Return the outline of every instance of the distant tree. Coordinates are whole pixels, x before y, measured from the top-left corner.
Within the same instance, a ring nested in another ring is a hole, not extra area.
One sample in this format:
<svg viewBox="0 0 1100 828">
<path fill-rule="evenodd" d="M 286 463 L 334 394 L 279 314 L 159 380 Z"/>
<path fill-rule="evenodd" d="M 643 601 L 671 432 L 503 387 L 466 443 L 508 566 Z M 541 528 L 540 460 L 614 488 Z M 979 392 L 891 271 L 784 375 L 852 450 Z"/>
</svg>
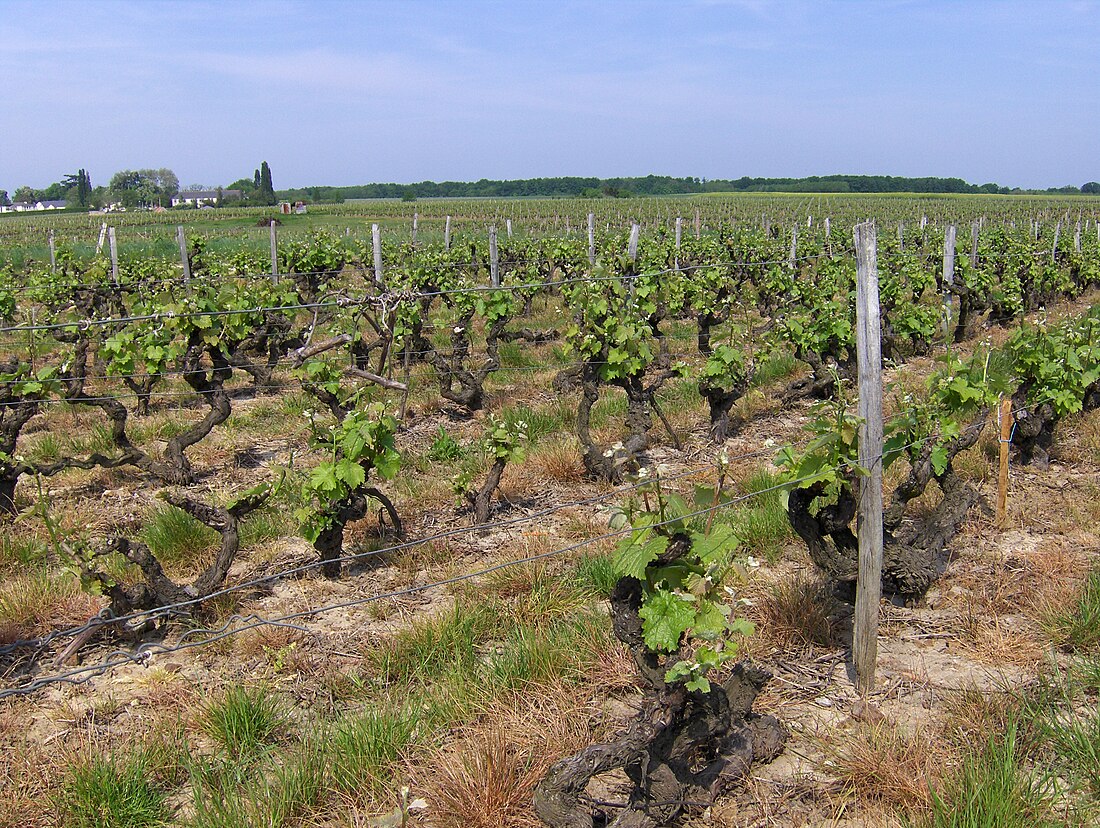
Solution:
<svg viewBox="0 0 1100 828">
<path fill-rule="evenodd" d="M 11 205 L 11 201 L 6 190 L 0 190 L 0 206 L 6 207 Z"/>
<path fill-rule="evenodd" d="M 265 205 L 272 205 L 276 204 L 276 198 L 273 187 L 270 168 L 267 162 L 263 161 L 259 170 L 260 178 L 258 189 L 256 196 L 258 203 Z"/>
<path fill-rule="evenodd" d="M 88 207 L 92 191 L 89 175 L 86 170 L 82 168 L 75 173 L 66 175 L 60 183 L 65 192 L 65 198 L 72 203 L 82 207 Z"/>
<path fill-rule="evenodd" d="M 15 192 L 13 199 L 14 202 L 34 202 L 39 200 L 39 195 L 37 191 L 28 186 L 25 185 L 18 188 Z"/>
<path fill-rule="evenodd" d="M 1100 182 L 1091 181 L 1081 186 L 1080 191 L 1084 194 L 1094 194 L 1092 195 L 1100 194 Z"/>
<path fill-rule="evenodd" d="M 111 178 L 110 189 L 114 196 L 126 206 L 139 206 L 148 207 L 168 201 L 179 192 L 179 182 L 173 171 L 167 168 L 158 169 L 126 170 L 117 173 Z"/>
</svg>

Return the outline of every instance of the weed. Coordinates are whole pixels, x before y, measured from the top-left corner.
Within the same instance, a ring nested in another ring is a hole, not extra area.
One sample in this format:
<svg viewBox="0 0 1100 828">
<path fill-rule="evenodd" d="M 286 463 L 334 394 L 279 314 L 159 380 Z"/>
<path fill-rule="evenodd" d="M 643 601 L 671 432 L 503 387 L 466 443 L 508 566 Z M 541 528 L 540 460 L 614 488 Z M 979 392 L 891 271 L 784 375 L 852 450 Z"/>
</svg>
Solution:
<svg viewBox="0 0 1100 828">
<path fill-rule="evenodd" d="M 541 777 L 543 769 L 534 765 L 508 744 L 504 736 L 498 733 L 483 733 L 461 746 L 457 760 L 441 759 L 432 787 L 431 801 L 435 803 L 434 818 L 439 828 L 514 828 L 531 824 L 525 813 L 535 786 Z"/>
<path fill-rule="evenodd" d="M 762 468 L 742 482 L 742 493 L 747 499 L 730 513 L 728 520 L 747 552 L 761 557 L 773 563 L 779 559 L 785 542 L 793 536 L 787 512 L 785 493 L 780 490 L 778 476 Z"/>
<path fill-rule="evenodd" d="M 757 364 L 752 380 L 752 386 L 757 387 L 766 385 L 778 379 L 787 377 L 793 373 L 797 365 L 797 361 L 792 354 L 787 352 L 773 351 L 765 360 Z"/>
<path fill-rule="evenodd" d="M 582 588 L 599 597 L 609 598 L 620 576 L 614 566 L 612 554 L 595 554 L 589 553 L 582 556 L 576 563 L 575 577 Z"/>
<path fill-rule="evenodd" d="M 754 614 L 759 621 L 758 628 L 780 648 L 786 650 L 793 646 L 814 646 L 827 647 L 833 644 L 833 630 L 830 614 L 834 603 L 825 584 L 817 579 L 806 577 L 795 577 L 770 585 L 754 603 Z"/>
<path fill-rule="evenodd" d="M 427 459 L 437 462 L 451 462 L 460 458 L 464 453 L 462 446 L 440 425 L 437 433 L 426 455 Z"/>
<path fill-rule="evenodd" d="M 322 800 L 325 789 L 324 759 L 321 750 L 308 744 L 301 751 L 289 756 L 279 756 L 249 779 L 227 779 L 219 774 L 217 768 L 206 762 L 197 766 L 192 774 L 193 810 L 189 828 L 279 828 L 300 823 L 300 817 L 315 811 Z"/>
<path fill-rule="evenodd" d="M 48 548 L 46 544 L 32 535 L 18 534 L 5 530 L 0 536 L 0 571 L 9 570 L 26 570 L 38 567 L 48 555 Z"/>
<path fill-rule="evenodd" d="M 525 423 L 529 444 L 533 446 L 544 437 L 567 431 L 574 416 L 573 410 L 559 400 L 554 404 L 533 409 L 526 405 L 508 407 L 501 410 L 501 418 L 508 428 L 515 428 L 517 422 Z"/>
<path fill-rule="evenodd" d="M 827 769 L 847 793 L 864 802 L 873 802 L 909 813 L 918 812 L 929 805 L 931 794 L 930 782 L 934 777 L 938 764 L 930 743 L 920 734 L 910 736 L 894 726 L 885 723 L 859 728 L 832 754 Z"/>
</svg>

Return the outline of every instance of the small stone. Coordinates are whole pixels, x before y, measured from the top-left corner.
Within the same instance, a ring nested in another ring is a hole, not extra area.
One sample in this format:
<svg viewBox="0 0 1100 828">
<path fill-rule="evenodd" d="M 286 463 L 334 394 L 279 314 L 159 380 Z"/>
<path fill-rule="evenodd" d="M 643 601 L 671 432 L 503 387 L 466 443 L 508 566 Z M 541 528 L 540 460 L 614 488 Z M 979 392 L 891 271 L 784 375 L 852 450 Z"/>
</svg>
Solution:
<svg viewBox="0 0 1100 828">
<path fill-rule="evenodd" d="M 829 698 L 825 696 L 821 696 L 814 700 L 816 704 L 822 707 L 828 708 L 833 706 L 833 701 Z"/>
<path fill-rule="evenodd" d="M 851 710 L 851 717 L 857 721 L 873 724 L 878 724 L 885 721 L 885 715 L 875 706 L 861 699 L 857 699 L 853 704 Z"/>
</svg>

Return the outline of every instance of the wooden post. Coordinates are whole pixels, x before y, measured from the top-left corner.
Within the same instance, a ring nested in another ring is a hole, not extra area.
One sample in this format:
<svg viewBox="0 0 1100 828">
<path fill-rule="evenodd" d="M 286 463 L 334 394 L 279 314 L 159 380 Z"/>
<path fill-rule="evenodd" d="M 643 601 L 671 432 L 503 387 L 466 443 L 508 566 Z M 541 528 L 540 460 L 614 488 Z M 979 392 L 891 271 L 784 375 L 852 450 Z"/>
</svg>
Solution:
<svg viewBox="0 0 1100 828">
<path fill-rule="evenodd" d="M 489 231 L 490 271 L 491 286 L 495 288 L 500 288 L 499 262 L 496 230 L 496 226 L 490 226 Z"/>
<path fill-rule="evenodd" d="M 679 272 L 679 254 L 681 249 L 682 235 L 682 217 L 678 216 L 675 221 L 675 244 L 676 252 L 674 266 L 676 271 Z"/>
<path fill-rule="evenodd" d="M 376 285 L 380 288 L 384 285 L 383 278 L 382 250 L 380 236 L 380 229 L 378 224 L 372 224 L 372 238 L 373 260 L 374 274 Z"/>
<path fill-rule="evenodd" d="M 953 295 L 949 287 L 953 284 L 954 275 L 955 250 L 957 227 L 953 223 L 945 227 L 945 237 L 943 259 L 942 282 L 944 313 L 943 331 L 946 339 L 950 342 L 951 325 L 953 314 Z"/>
<path fill-rule="evenodd" d="M 1080 254 L 1081 250 L 1081 234 L 1082 228 L 1080 219 L 1078 220 L 1075 227 L 1074 246 L 1075 253 Z"/>
<path fill-rule="evenodd" d="M 595 231 L 594 214 L 590 212 L 587 217 L 588 221 L 588 256 L 591 267 L 594 267 L 596 259 L 595 242 Z"/>
<path fill-rule="evenodd" d="M 899 222 L 897 230 L 899 247 L 899 252 L 904 252 L 905 247 L 904 240 L 904 233 L 905 227 L 904 222 Z"/>
<path fill-rule="evenodd" d="M 857 260 L 857 355 L 859 390 L 859 465 L 869 473 L 860 480 L 857 531 L 859 545 L 856 602 L 853 624 L 853 659 L 859 692 L 866 693 L 874 688 L 877 657 L 877 640 L 883 549 L 882 506 L 882 461 L 883 437 L 880 314 L 877 267 L 876 230 L 872 221 L 856 226 L 854 234 Z"/>
<path fill-rule="evenodd" d="M 506 233 L 508 238 L 510 239 L 513 237 L 512 222 L 510 218 L 506 220 Z"/>
<path fill-rule="evenodd" d="M 999 462 L 998 491 L 996 509 L 996 521 L 999 528 L 1005 528 L 1007 520 L 1007 491 L 1009 475 L 1009 447 L 1011 442 L 1013 421 L 1011 399 L 1002 397 L 999 407 L 998 419 L 1000 427 L 999 446 Z"/>
<path fill-rule="evenodd" d="M 830 218 L 826 217 L 824 224 L 825 234 L 827 241 L 830 234 Z"/>
<path fill-rule="evenodd" d="M 411 239 L 413 244 L 415 245 L 417 241 L 418 223 L 418 212 L 414 212 L 412 227 L 412 234 Z"/>
<path fill-rule="evenodd" d="M 48 242 L 51 266 L 51 272 L 56 272 L 57 267 L 55 237 L 54 230 L 50 229 L 48 232 Z"/>
<path fill-rule="evenodd" d="M 450 246 L 451 232 L 451 216 L 447 214 L 445 222 L 444 243 L 445 250 L 449 250 Z"/>
<path fill-rule="evenodd" d="M 628 250 L 628 256 L 632 263 L 636 261 L 637 255 L 639 236 L 640 227 L 637 223 L 633 223 L 631 227 L 631 231 L 629 239 Z"/>
<path fill-rule="evenodd" d="M 191 273 L 184 227 L 180 224 L 177 228 L 177 240 L 180 252 L 182 269 L 185 284 L 190 283 Z"/>
<path fill-rule="evenodd" d="M 279 279 L 278 268 L 278 254 L 277 239 L 276 220 L 272 219 L 270 223 L 270 251 L 271 279 L 273 284 L 278 284 Z"/>
<path fill-rule="evenodd" d="M 111 263 L 112 267 L 112 280 L 117 288 L 119 282 L 117 244 L 116 235 L 116 231 L 113 226 L 108 229 L 108 239 Z"/>
<path fill-rule="evenodd" d="M 793 270 L 796 266 L 797 260 L 797 251 L 798 231 L 797 227 L 793 227 L 788 261 L 789 265 Z"/>
<path fill-rule="evenodd" d="M 100 231 L 96 248 L 96 255 L 100 254 L 103 248 L 107 232 L 107 223 L 105 222 L 101 224 Z"/>
<path fill-rule="evenodd" d="M 1051 261 L 1053 264 L 1056 260 L 1056 255 L 1061 227 L 1061 220 L 1056 224 L 1051 251 Z"/>
<path fill-rule="evenodd" d="M 695 214 L 694 223 L 694 227 L 695 237 L 697 240 L 701 238 L 701 218 L 700 209 L 696 207 Z"/>
<path fill-rule="evenodd" d="M 971 244 L 970 263 L 973 268 L 977 268 L 978 254 L 978 241 L 980 226 L 980 220 L 976 220 L 972 222 L 971 235 Z"/>
</svg>

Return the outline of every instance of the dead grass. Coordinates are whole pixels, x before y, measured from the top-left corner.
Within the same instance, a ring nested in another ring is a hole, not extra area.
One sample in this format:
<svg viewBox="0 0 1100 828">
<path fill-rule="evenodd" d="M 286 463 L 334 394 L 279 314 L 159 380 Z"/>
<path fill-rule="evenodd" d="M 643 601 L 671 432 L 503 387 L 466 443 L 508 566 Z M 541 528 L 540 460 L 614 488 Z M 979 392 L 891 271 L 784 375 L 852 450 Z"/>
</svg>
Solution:
<svg viewBox="0 0 1100 828">
<path fill-rule="evenodd" d="M 575 438 L 567 437 L 559 439 L 542 441 L 531 450 L 519 473 L 529 477 L 544 487 L 547 480 L 562 484 L 575 484 L 583 479 L 584 471 L 581 453 Z"/>
<path fill-rule="evenodd" d="M 756 625 L 758 634 L 775 647 L 785 651 L 802 648 L 833 646 L 834 630 L 830 615 L 835 610 L 835 602 L 829 594 L 827 584 L 820 579 L 805 573 L 801 573 L 754 589 L 749 615 Z"/>
<path fill-rule="evenodd" d="M 943 582 L 944 606 L 958 609 L 972 616 L 996 616 L 1022 613 L 1036 622 L 1071 601 L 1090 570 L 1088 558 L 1080 549 L 1073 548 L 1060 539 L 1041 540 L 1026 533 L 1004 536 L 1000 550 L 975 559 L 959 562 Z"/>
<path fill-rule="evenodd" d="M 931 790 L 937 786 L 945 765 L 950 757 L 945 748 L 927 737 L 920 730 L 910 735 L 888 721 L 875 725 L 858 725 L 838 743 L 825 746 L 828 758 L 823 770 L 839 784 L 843 796 L 851 797 L 862 805 L 884 807 L 894 811 L 914 815 L 928 809 L 931 804 Z"/>
<path fill-rule="evenodd" d="M 74 579 L 54 579 L 41 574 L 9 576 L 0 587 L 0 643 L 8 643 L 19 638 L 48 634 L 52 630 L 80 625 L 99 612 L 103 604 L 101 600 L 83 591 Z"/>
<path fill-rule="evenodd" d="M 540 828 L 541 823 L 531 811 L 530 801 L 535 787 L 545 771 L 545 757 L 539 757 L 517 747 L 504 732 L 486 730 L 461 740 L 446 753 L 435 757 L 427 764 L 435 769 L 433 777 L 428 783 L 429 800 L 433 805 L 433 822 L 440 828 Z"/>
</svg>

